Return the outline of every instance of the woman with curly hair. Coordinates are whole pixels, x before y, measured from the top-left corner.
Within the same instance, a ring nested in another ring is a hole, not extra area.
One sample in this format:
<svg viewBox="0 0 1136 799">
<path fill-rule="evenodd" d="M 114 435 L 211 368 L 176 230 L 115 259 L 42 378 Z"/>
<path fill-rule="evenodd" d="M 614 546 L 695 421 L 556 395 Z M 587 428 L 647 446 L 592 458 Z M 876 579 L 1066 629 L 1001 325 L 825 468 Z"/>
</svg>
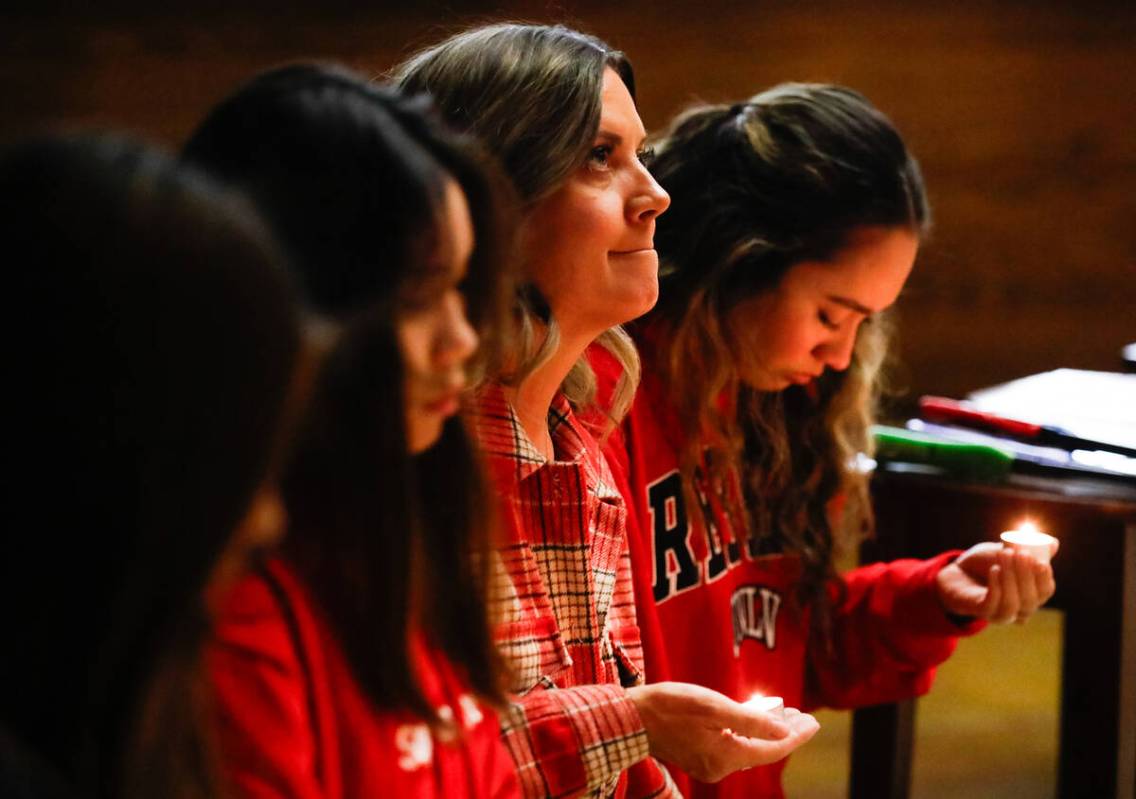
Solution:
<svg viewBox="0 0 1136 799">
<path fill-rule="evenodd" d="M 658 142 L 651 170 L 673 199 L 670 211 L 659 220 L 660 301 L 632 330 L 643 359 L 642 385 L 627 420 L 609 437 L 607 449 L 635 511 L 632 551 L 649 678 L 691 681 L 743 701 L 754 694 L 782 696 L 787 706 L 857 707 L 914 696 L 929 690 L 934 666 L 950 655 L 959 636 L 975 632 L 986 621 L 1024 620 L 1054 592 L 1049 565 L 988 543 L 928 560 L 874 564 L 837 576 L 834 556 L 872 524 L 866 475 L 856 468 L 857 453 L 871 451 L 870 429 L 887 342 L 887 310 L 898 298 L 930 221 L 921 172 L 890 121 L 857 92 L 835 86 L 785 84 L 736 105 L 699 107 L 678 117 Z M 685 787 L 694 796 L 780 797 L 783 762 L 731 776 L 715 786 L 692 780 Z M 623 372 L 605 353 L 592 351 L 603 395 Z"/>
</svg>

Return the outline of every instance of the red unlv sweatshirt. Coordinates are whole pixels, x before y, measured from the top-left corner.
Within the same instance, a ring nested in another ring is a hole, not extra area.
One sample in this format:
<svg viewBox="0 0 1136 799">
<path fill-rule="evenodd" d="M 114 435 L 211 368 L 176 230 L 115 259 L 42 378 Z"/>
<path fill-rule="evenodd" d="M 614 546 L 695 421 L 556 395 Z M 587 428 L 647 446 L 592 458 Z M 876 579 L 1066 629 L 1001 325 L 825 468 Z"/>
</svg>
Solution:
<svg viewBox="0 0 1136 799">
<path fill-rule="evenodd" d="M 805 709 L 858 707 L 918 696 L 930 690 L 935 667 L 953 653 L 958 637 L 982 629 L 980 621 L 962 627 L 947 617 L 936 596 L 935 575 L 959 553 L 950 552 L 926 561 L 904 560 L 861 567 L 842 575 L 847 591 L 834 607 L 832 647 L 818 652 L 808 646 L 809 610 L 793 600 L 802 565 L 796 555 L 755 555 L 735 536 L 719 499 L 699 491 L 698 508 L 688 508 L 679 473 L 680 426 L 660 381 L 646 370 L 629 417 L 606 439 L 605 450 L 630 509 L 628 525 L 635 595 L 648 681 L 677 680 L 706 686 L 742 702 L 755 694 L 782 696 L 786 706 Z M 714 785 L 700 783 L 671 768 L 682 790 L 691 797 L 782 798 L 781 777 L 783 762 L 736 773 Z M 621 369 L 610 355 L 594 345 L 589 354 L 598 379 L 600 400 L 610 395 Z M 607 420 L 592 419 L 593 427 Z"/>
</svg>

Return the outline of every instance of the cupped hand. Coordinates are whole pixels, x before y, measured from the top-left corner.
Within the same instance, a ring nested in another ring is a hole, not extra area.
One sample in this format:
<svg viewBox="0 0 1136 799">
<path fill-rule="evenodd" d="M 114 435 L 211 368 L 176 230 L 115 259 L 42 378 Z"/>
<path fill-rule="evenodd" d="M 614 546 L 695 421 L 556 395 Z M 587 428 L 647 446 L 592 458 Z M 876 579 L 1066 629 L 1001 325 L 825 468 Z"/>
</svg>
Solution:
<svg viewBox="0 0 1136 799">
<path fill-rule="evenodd" d="M 664 682 L 631 688 L 627 692 L 634 702 L 647 731 L 651 754 L 678 767 L 699 781 L 716 782 L 736 771 L 781 760 L 810 739 L 820 727 L 814 716 L 786 707 L 783 719 L 771 713 L 747 707 L 713 690 L 686 683 Z"/>
<path fill-rule="evenodd" d="M 979 618 L 995 623 L 1024 622 L 1053 595 L 1056 587 L 1051 565 L 1025 552 L 990 542 L 974 545 L 938 573 L 936 583 L 941 604 L 949 613 Z M 1051 558 L 1057 551 L 1056 540 L 1052 545 Z"/>
</svg>

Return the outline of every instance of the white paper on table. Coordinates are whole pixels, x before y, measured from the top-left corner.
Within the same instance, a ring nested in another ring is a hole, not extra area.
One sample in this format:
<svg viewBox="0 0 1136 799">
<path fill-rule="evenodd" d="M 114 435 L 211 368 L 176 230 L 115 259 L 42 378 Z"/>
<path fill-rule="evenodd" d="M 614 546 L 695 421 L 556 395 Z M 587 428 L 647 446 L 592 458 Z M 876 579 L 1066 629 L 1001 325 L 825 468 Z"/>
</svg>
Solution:
<svg viewBox="0 0 1136 799">
<path fill-rule="evenodd" d="M 971 393 L 968 398 L 978 409 L 1008 418 L 1057 427 L 1079 437 L 1136 448 L 1136 374 L 1129 374 L 1069 369 L 1056 369 Z"/>
</svg>

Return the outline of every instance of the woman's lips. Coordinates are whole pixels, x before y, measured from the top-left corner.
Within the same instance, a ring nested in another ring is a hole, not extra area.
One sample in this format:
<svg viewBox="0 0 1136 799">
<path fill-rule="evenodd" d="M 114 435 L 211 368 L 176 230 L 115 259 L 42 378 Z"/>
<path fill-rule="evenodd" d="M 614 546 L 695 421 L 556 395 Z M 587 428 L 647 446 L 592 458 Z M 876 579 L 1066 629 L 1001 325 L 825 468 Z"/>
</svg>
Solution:
<svg viewBox="0 0 1136 799">
<path fill-rule="evenodd" d="M 819 374 L 807 373 L 793 373 L 788 376 L 788 378 L 793 384 L 802 385 L 807 384 L 819 377 Z"/>
<path fill-rule="evenodd" d="M 461 391 L 452 391 L 426 403 L 424 407 L 430 412 L 445 416 L 449 416 L 455 414 L 460 408 Z"/>
</svg>

